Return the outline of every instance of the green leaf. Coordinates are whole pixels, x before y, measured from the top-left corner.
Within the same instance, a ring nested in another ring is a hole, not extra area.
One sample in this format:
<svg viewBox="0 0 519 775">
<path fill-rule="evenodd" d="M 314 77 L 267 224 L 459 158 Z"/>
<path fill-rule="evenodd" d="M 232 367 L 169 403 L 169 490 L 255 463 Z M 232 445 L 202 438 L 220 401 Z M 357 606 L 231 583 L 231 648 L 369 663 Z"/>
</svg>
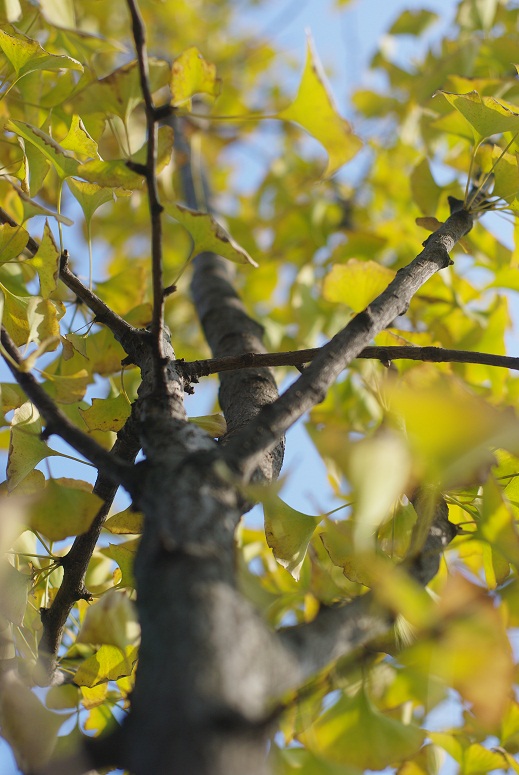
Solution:
<svg viewBox="0 0 519 775">
<path fill-rule="evenodd" d="M 129 508 L 108 518 L 104 525 L 105 529 L 114 534 L 140 534 L 143 530 L 143 515 Z"/>
<path fill-rule="evenodd" d="M 78 165 L 75 173 L 88 181 L 106 189 L 115 188 L 120 188 L 132 190 L 143 188 L 145 178 L 141 175 L 129 169 L 125 159 L 118 159 L 110 161 L 94 160 Z"/>
<path fill-rule="evenodd" d="M 38 499 L 30 508 L 30 527 L 52 541 L 57 541 L 86 532 L 99 510 L 104 501 L 91 491 L 91 485 L 81 481 L 65 478 L 47 480 L 45 488 Z"/>
<path fill-rule="evenodd" d="M 207 62 L 196 47 L 190 47 L 181 53 L 174 61 L 172 66 L 170 87 L 172 96 L 171 104 L 176 107 L 191 100 L 194 95 L 202 93 L 217 98 L 221 90 L 221 80 L 216 77 L 216 66 Z"/>
<path fill-rule="evenodd" d="M 31 576 L 17 570 L 5 559 L 0 560 L 0 616 L 4 617 L 9 621 L 20 626 L 22 625 L 26 609 L 29 590 L 31 586 Z"/>
<path fill-rule="evenodd" d="M 54 240 L 53 235 L 47 220 L 46 220 L 43 236 L 37 252 L 30 263 L 37 269 L 40 282 L 40 293 L 43 298 L 47 298 L 56 290 L 58 281 L 59 274 L 60 252 Z"/>
<path fill-rule="evenodd" d="M 117 431 L 122 428 L 131 413 L 131 405 L 123 393 L 116 397 L 101 399 L 93 398 L 91 407 L 85 410 L 80 409 L 81 415 L 89 431 L 99 430 L 100 431 Z"/>
<path fill-rule="evenodd" d="M 95 654 L 85 660 L 78 669 L 74 677 L 74 683 L 79 686 L 92 687 L 107 681 L 114 681 L 124 676 L 131 675 L 137 656 L 137 649 L 133 646 L 128 646 L 124 649 L 108 644 L 102 644 Z"/>
<path fill-rule="evenodd" d="M 41 440 L 42 425 L 38 411 L 30 402 L 27 402 L 15 410 L 12 421 L 7 468 L 8 487 L 11 492 L 34 468 L 44 457 L 60 455 L 48 447 L 46 443 Z"/>
<path fill-rule="evenodd" d="M 396 35 L 421 35 L 429 25 L 438 19 L 438 15 L 430 11 L 423 9 L 404 10 L 389 29 L 389 34 Z"/>
<path fill-rule="evenodd" d="M 108 547 L 101 550 L 102 554 L 114 560 L 119 567 L 121 574 L 121 578 L 119 585 L 123 587 L 135 588 L 135 580 L 133 574 L 133 566 L 138 544 L 138 539 L 134 539 L 126 542 L 125 544 L 109 544 Z"/>
<path fill-rule="evenodd" d="M 68 56 L 60 56 L 48 53 L 38 42 L 22 35 L 13 36 L 0 29 L 0 47 L 11 64 L 18 78 L 37 70 L 54 70 L 69 69 L 83 71 L 83 67 L 80 62 Z"/>
<path fill-rule="evenodd" d="M 327 86 L 320 62 L 309 38 L 307 45 L 307 57 L 305 67 L 296 98 L 289 106 L 277 114 L 277 118 L 298 123 L 323 145 L 328 154 L 328 162 L 324 176 L 329 177 L 356 155 L 362 146 L 360 139 L 353 134 L 350 124 L 339 115 Z"/>
<path fill-rule="evenodd" d="M 63 149 L 74 152 L 76 154 L 92 157 L 97 155 L 97 144 L 87 132 L 82 120 L 79 115 L 73 114 L 71 124 L 65 137 L 60 140 L 60 145 Z"/>
<path fill-rule="evenodd" d="M 205 252 L 212 252 L 236 263 L 249 264 L 255 267 L 259 266 L 251 257 L 210 214 L 192 210 L 178 204 L 168 203 L 165 207 L 166 212 L 181 224 L 191 235 L 194 244 L 193 255 L 198 255 Z"/>
<path fill-rule="evenodd" d="M 265 531 L 267 542 L 278 562 L 290 572 L 295 579 L 299 579 L 302 564 L 311 538 L 317 526 L 322 520 L 321 516 L 309 516 L 292 508 L 279 497 L 273 495 L 264 499 Z"/>
<path fill-rule="evenodd" d="M 406 725 L 380 712 L 372 704 L 362 689 L 355 697 L 343 696 L 313 724 L 311 728 L 301 736 L 304 743 L 312 750 L 333 762 L 366 769 L 379 770 L 411 757 L 419 751 L 426 733 L 412 724 Z"/>
<path fill-rule="evenodd" d="M 79 162 L 71 156 L 71 152 L 66 150 L 50 136 L 40 129 L 25 122 L 16 120 L 9 120 L 6 124 L 7 129 L 37 147 L 50 162 L 61 180 L 77 174 Z"/>
<path fill-rule="evenodd" d="M 455 94 L 439 90 L 438 94 L 442 94 L 453 107 L 466 119 L 473 129 L 474 137 L 478 141 L 496 134 L 519 131 L 519 114 L 513 105 L 489 96 L 480 96 L 476 90 L 465 94 Z"/>
<path fill-rule="evenodd" d="M 95 183 L 87 182 L 73 178 L 67 178 L 67 184 L 71 192 L 79 203 L 84 213 L 87 224 L 89 224 L 96 210 L 102 205 L 110 201 L 114 201 L 115 197 L 114 190 L 109 187 L 103 187 Z"/>
<path fill-rule="evenodd" d="M 371 260 L 363 261 L 351 258 L 344 264 L 335 264 L 325 278 L 323 286 L 323 295 L 326 300 L 347 305 L 355 312 L 361 312 L 381 293 L 386 289 L 390 282 L 394 279 L 395 271 Z"/>
<path fill-rule="evenodd" d="M 47 375 L 47 381 L 43 384 L 46 391 L 57 403 L 64 404 L 72 404 L 80 401 L 83 399 L 89 384 L 92 382 L 92 378 L 85 368 L 73 374 L 67 375 Z"/>
<path fill-rule="evenodd" d="M 432 216 L 435 215 L 442 190 L 436 183 L 432 175 L 427 159 L 423 159 L 420 163 L 416 165 L 411 174 L 411 189 L 414 200 L 424 215 Z"/>
</svg>

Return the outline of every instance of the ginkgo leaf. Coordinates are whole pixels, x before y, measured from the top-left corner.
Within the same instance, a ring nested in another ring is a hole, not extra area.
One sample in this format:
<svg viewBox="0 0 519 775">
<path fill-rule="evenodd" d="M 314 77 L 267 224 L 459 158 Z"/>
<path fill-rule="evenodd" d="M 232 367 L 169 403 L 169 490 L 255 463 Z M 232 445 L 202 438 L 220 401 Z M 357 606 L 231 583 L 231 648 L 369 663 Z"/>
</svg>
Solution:
<svg viewBox="0 0 519 775">
<path fill-rule="evenodd" d="M 20 19 L 22 12 L 21 6 L 19 0 L 2 0 L 0 7 L 0 18 L 10 23 L 16 22 Z"/>
<path fill-rule="evenodd" d="M 130 645 L 123 649 L 109 644 L 103 644 L 92 656 L 83 661 L 74 676 L 74 683 L 79 686 L 93 687 L 102 682 L 115 681 L 120 677 L 130 675 L 137 658 L 137 647 Z"/>
<path fill-rule="evenodd" d="M 71 375 L 47 375 L 47 381 L 43 384 L 46 391 L 57 403 L 66 404 L 72 404 L 82 400 L 92 379 L 86 369 L 83 369 Z"/>
<path fill-rule="evenodd" d="M 93 398 L 91 407 L 85 410 L 80 409 L 81 415 L 89 431 L 97 430 L 104 431 L 117 431 L 121 429 L 131 413 L 131 405 L 124 394 L 120 394 L 119 396 L 111 398 L 99 399 Z"/>
<path fill-rule="evenodd" d="M 327 178 L 332 175 L 343 165 L 354 157 L 362 146 L 361 140 L 353 134 L 350 124 L 337 111 L 327 86 L 320 62 L 309 38 L 307 46 L 307 55 L 305 67 L 296 98 L 289 106 L 277 114 L 277 118 L 298 123 L 323 145 L 328 154 L 328 163 L 324 174 Z"/>
<path fill-rule="evenodd" d="M 80 116 L 73 114 L 71 124 L 65 137 L 60 140 L 60 146 L 64 149 L 82 155 L 92 157 L 97 155 L 97 144 L 88 133 Z"/>
<path fill-rule="evenodd" d="M 139 539 L 134 539 L 122 544 L 114 544 L 110 543 L 108 547 L 102 549 L 101 553 L 115 561 L 119 567 L 121 575 L 120 580 L 118 585 L 124 587 L 135 588 L 135 581 L 133 573 L 133 567 L 136 553 L 139 543 Z"/>
<path fill-rule="evenodd" d="M 216 77 L 216 69 L 215 65 L 207 62 L 196 47 L 190 47 L 181 53 L 174 61 L 172 66 L 170 87 L 172 96 L 171 104 L 176 107 L 191 100 L 194 95 L 202 93 L 216 98 L 221 92 L 221 80 Z"/>
<path fill-rule="evenodd" d="M 5 617 L 9 621 L 18 625 L 22 625 L 27 603 L 28 595 L 31 584 L 31 576 L 19 571 L 10 564 L 5 558 L 0 561 L 0 616 Z"/>
<path fill-rule="evenodd" d="M 438 93 L 443 95 L 447 100 L 471 125 L 476 140 L 481 140 L 490 136 L 508 131 L 515 132 L 519 131 L 519 114 L 513 105 L 489 96 L 480 96 L 476 90 L 465 94 L 455 94 L 440 90 Z"/>
<path fill-rule="evenodd" d="M 334 762 L 371 770 L 380 770 L 395 763 L 409 758 L 418 752 L 425 737 L 425 732 L 412 724 L 404 724 L 388 715 L 381 713 L 371 702 L 362 688 L 354 697 L 344 695 L 330 708 L 306 731 L 301 735 L 301 739 L 310 750 L 314 750 Z"/>
<path fill-rule="evenodd" d="M 438 18 L 437 14 L 424 9 L 404 10 L 389 29 L 389 34 L 394 35 L 420 35 L 432 23 Z"/>
<path fill-rule="evenodd" d="M 130 508 L 125 510 L 108 518 L 104 524 L 105 529 L 114 534 L 138 534 L 142 533 L 143 527 L 143 515 Z"/>
<path fill-rule="evenodd" d="M 259 266 L 252 258 L 210 214 L 192 210 L 175 203 L 167 203 L 165 207 L 166 212 L 181 224 L 191 235 L 194 244 L 192 256 L 205 252 L 211 252 L 237 263 L 250 264 L 255 267 Z"/>
<path fill-rule="evenodd" d="M 19 256 L 26 246 L 29 238 L 28 232 L 21 226 L 12 226 L 5 223 L 0 225 L 0 264 L 9 261 Z"/>
<path fill-rule="evenodd" d="M 72 155 L 71 152 L 66 150 L 49 135 L 42 130 L 23 121 L 15 120 L 9 120 L 6 124 L 6 129 L 16 134 L 37 147 L 50 162 L 61 180 L 77 174 L 77 170 L 79 163 Z"/>
<path fill-rule="evenodd" d="M 363 261 L 351 258 L 344 264 L 334 264 L 330 272 L 325 278 L 323 288 L 323 297 L 329 301 L 345 304 L 356 312 L 364 310 L 389 284 L 395 276 L 395 271 L 371 260 Z"/>
<path fill-rule="evenodd" d="M 59 455 L 59 453 L 49 448 L 45 442 L 41 440 L 42 423 L 38 412 L 31 402 L 27 402 L 15 410 L 11 424 L 11 429 L 7 469 L 8 490 L 13 490 L 34 468 L 44 457 Z"/>
<path fill-rule="evenodd" d="M 37 252 L 31 261 L 31 263 L 37 270 L 40 282 L 40 293 L 43 298 L 48 298 L 56 289 L 58 280 L 59 272 L 60 252 L 55 242 L 53 235 L 47 220 L 46 220 L 43 236 Z"/>
<path fill-rule="evenodd" d="M 432 175 L 427 159 L 423 159 L 420 163 L 416 165 L 411 174 L 410 182 L 413 199 L 424 214 L 431 216 L 435 214 L 442 190 L 436 183 Z"/>
<path fill-rule="evenodd" d="M 77 480 L 65 478 L 47 480 L 45 487 L 39 498 L 30 508 L 30 527 L 52 541 L 57 541 L 83 533 L 87 531 L 102 504 L 102 500 L 91 491 L 92 487 L 88 483 Z"/>
<path fill-rule="evenodd" d="M 190 417 L 189 421 L 197 425 L 215 438 L 222 437 L 227 431 L 227 425 L 225 419 L 222 414 L 218 413 L 214 413 L 216 414 L 194 417 Z"/>
<path fill-rule="evenodd" d="M 89 607 L 75 642 L 97 644 L 109 644 L 124 649 L 128 646 L 135 644 L 139 637 L 140 630 L 135 607 L 124 591 L 116 590 L 110 590 L 95 603 Z"/>
<path fill-rule="evenodd" d="M 321 516 L 309 516 L 292 508 L 280 498 L 274 495 L 265 499 L 263 504 L 265 519 L 265 532 L 267 541 L 277 561 L 291 573 L 295 579 L 299 579 L 300 572 L 307 550 L 309 542 L 317 526 L 322 520 Z"/>
<path fill-rule="evenodd" d="M 90 182 L 106 188 L 120 188 L 132 190 L 144 187 L 144 176 L 131 170 L 124 159 L 110 160 L 112 161 L 93 160 L 79 165 L 73 174 L 78 175 Z"/>
<path fill-rule="evenodd" d="M 0 47 L 11 64 L 18 78 L 37 70 L 53 70 L 70 69 L 83 71 L 83 67 L 80 62 L 69 56 L 51 54 L 44 50 L 38 42 L 22 35 L 16 36 L 11 35 L 0 29 Z"/>
<path fill-rule="evenodd" d="M 110 187 L 104 187 L 94 183 L 76 179 L 77 178 L 67 178 L 67 184 L 71 192 L 79 203 L 83 211 L 87 224 L 90 223 L 95 211 L 102 205 L 115 199 L 114 190 Z"/>
</svg>

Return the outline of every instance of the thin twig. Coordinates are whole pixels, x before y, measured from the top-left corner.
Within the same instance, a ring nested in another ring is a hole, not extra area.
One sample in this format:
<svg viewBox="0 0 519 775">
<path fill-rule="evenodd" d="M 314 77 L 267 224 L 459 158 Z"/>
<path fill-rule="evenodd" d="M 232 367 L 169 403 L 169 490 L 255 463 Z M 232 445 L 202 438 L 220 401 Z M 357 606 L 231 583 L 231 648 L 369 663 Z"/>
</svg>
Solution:
<svg viewBox="0 0 519 775">
<path fill-rule="evenodd" d="M 149 63 L 147 51 L 145 27 L 139 10 L 135 0 L 127 0 L 132 20 L 132 28 L 138 62 L 141 87 L 144 101 L 147 127 L 147 157 L 144 172 L 146 178 L 151 225 L 151 245 L 153 300 L 152 331 L 156 370 L 155 375 L 156 387 L 165 391 L 167 381 L 165 367 L 164 340 L 164 307 L 162 241 L 162 215 L 163 207 L 159 202 L 156 173 L 158 130 L 156 111 L 153 101 L 149 77 Z"/>
<path fill-rule="evenodd" d="M 58 435 L 89 461 L 112 482 L 122 485 L 128 488 L 132 480 L 129 474 L 131 468 L 127 463 L 116 458 L 91 437 L 72 424 L 68 418 L 60 410 L 32 373 L 23 370 L 23 360 L 17 348 L 6 329 L 2 325 L 1 330 L 1 342 L 3 350 L 4 359 L 13 376 L 45 420 L 46 426 L 44 433 L 45 439 L 54 434 Z"/>
<path fill-rule="evenodd" d="M 519 371 L 519 358 L 472 351 L 458 350 L 429 346 L 403 345 L 405 346 L 371 346 L 364 348 L 356 357 L 360 359 L 371 359 L 380 360 L 384 365 L 388 365 L 393 361 L 402 359 L 441 363 L 450 362 L 475 364 L 506 368 Z M 251 352 L 240 355 L 187 362 L 179 359 L 175 364 L 186 378 L 195 382 L 201 377 L 232 370 L 265 367 L 301 366 L 312 361 L 320 352 L 322 348 L 309 348 L 301 350 L 270 353 L 257 353 Z"/>
</svg>

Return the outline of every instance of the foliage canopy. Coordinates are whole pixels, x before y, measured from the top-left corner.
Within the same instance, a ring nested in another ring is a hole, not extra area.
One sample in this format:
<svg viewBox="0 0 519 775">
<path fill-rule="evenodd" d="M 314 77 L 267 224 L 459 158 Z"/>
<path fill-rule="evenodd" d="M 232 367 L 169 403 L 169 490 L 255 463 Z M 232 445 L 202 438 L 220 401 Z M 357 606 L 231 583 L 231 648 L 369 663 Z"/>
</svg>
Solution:
<svg viewBox="0 0 519 775">
<path fill-rule="evenodd" d="M 403 775 L 437 772 L 442 751 L 453 757 L 462 775 L 508 770 L 519 773 L 519 709 L 511 634 L 519 624 L 519 440 L 517 359 L 505 357 L 518 281 L 519 144 L 518 9 L 504 0 L 459 0 L 454 21 L 411 67 L 393 56 L 391 43 L 417 38 L 443 21 L 427 10 L 404 11 L 370 64 L 381 90 L 356 89 L 349 122 L 337 110 L 311 38 L 296 88 L 285 87 L 275 75 L 284 54 L 236 24 L 245 4 L 226 0 L 141 0 L 140 13 L 133 0 L 4 0 L 0 4 L 0 303 L 6 379 L 2 383 L 2 448 L 8 453 L 0 524 L 0 730 L 24 773 L 56 773 L 60 757 L 75 764 L 82 745 L 92 766 L 144 771 L 239 773 L 254 747 L 248 772 L 328 774 L 397 768 Z M 316 493 L 304 514 L 278 496 L 283 433 L 299 418 L 328 471 L 329 493 Z M 215 387 L 213 414 L 187 419 L 181 399 L 200 378 Z M 311 361 L 296 384 L 278 400 L 271 372 L 294 383 L 294 366 Z M 119 483 L 129 491 L 134 507 L 109 513 Z M 240 178 L 240 155 L 260 161 L 252 185 Z M 240 518 L 255 501 L 264 504 L 265 528 Z M 69 460 L 79 454 L 100 473 L 93 489 L 83 463 Z M 323 513 L 332 496 L 342 510 Z M 216 397 L 216 372 L 221 373 L 220 405 Z M 133 463 L 142 448 L 147 462 Z"/>
</svg>

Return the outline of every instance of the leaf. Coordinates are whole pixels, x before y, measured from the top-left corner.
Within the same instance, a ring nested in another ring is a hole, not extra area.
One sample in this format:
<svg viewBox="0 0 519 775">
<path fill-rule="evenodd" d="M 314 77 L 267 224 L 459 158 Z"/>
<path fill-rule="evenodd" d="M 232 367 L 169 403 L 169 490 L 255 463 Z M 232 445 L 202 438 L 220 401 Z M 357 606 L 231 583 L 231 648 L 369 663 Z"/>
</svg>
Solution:
<svg viewBox="0 0 519 775">
<path fill-rule="evenodd" d="M 21 226 L 12 226 L 5 223 L 0 225 L 0 263 L 10 261 L 20 255 L 26 246 L 29 238 L 28 232 Z"/>
<path fill-rule="evenodd" d="M 221 413 L 214 413 L 216 414 L 194 417 L 190 417 L 189 421 L 199 426 L 214 438 L 218 438 L 224 436 L 227 431 L 227 425 L 225 419 Z"/>
<path fill-rule="evenodd" d="M 353 134 L 349 123 L 338 114 L 327 87 L 321 64 L 309 38 L 307 44 L 307 55 L 305 67 L 296 98 L 289 106 L 277 114 L 277 118 L 298 123 L 323 145 L 328 154 L 328 163 L 323 176 L 327 177 L 333 175 L 339 168 L 354 157 L 362 146 L 361 140 Z"/>
<path fill-rule="evenodd" d="M 37 698 L 17 676 L 14 671 L 8 671 L 2 678 L 2 691 L 0 695 L 0 723 L 2 730 L 2 735 L 12 748 L 18 765 L 24 772 L 35 772 L 49 761 L 56 743 L 57 733 L 68 716 L 56 714 L 45 708 Z"/>
<path fill-rule="evenodd" d="M 54 240 L 53 235 L 47 220 L 46 220 L 43 236 L 37 252 L 31 262 L 38 272 L 40 283 L 40 293 L 43 298 L 47 298 L 56 290 L 58 281 L 60 257 L 60 252 Z"/>
<path fill-rule="evenodd" d="M 420 163 L 416 165 L 411 174 L 411 189 L 414 200 L 424 215 L 433 216 L 436 212 L 439 200 L 442 190 L 436 183 L 432 175 L 427 159 L 423 159 Z"/>
<path fill-rule="evenodd" d="M 83 211 L 87 224 L 89 224 L 96 210 L 103 204 L 115 199 L 114 190 L 110 187 L 103 187 L 95 183 L 87 182 L 73 178 L 67 178 L 67 184 L 71 192 L 79 203 Z"/>
<path fill-rule="evenodd" d="M 251 257 L 210 214 L 192 210 L 178 204 L 168 203 L 165 207 L 166 212 L 181 224 L 191 235 L 194 244 L 193 255 L 198 255 L 205 252 L 212 252 L 236 263 L 249 264 L 255 267 L 259 266 Z"/>
<path fill-rule="evenodd" d="M 72 404 L 81 401 L 84 397 L 86 390 L 93 378 L 83 369 L 73 374 L 64 376 L 58 375 L 47 375 L 48 378 L 44 385 L 46 391 L 57 403 L 66 404 Z"/>
<path fill-rule="evenodd" d="M 37 70 L 52 70 L 69 69 L 83 71 L 83 67 L 80 62 L 68 56 L 60 56 L 48 53 L 38 42 L 22 35 L 13 36 L 0 29 L 0 47 L 11 64 L 18 78 Z"/>
<path fill-rule="evenodd" d="M 59 453 L 49 448 L 45 442 L 41 440 L 42 425 L 38 411 L 30 402 L 26 402 L 19 408 L 15 410 L 11 424 L 11 429 L 7 469 L 7 478 L 9 491 L 13 490 L 34 468 L 44 457 L 59 455 Z"/>
<path fill-rule="evenodd" d="M 369 700 L 365 692 L 362 690 L 353 697 L 343 696 L 314 723 L 301 737 L 308 748 L 333 762 L 366 769 L 379 770 L 411 757 L 418 752 L 426 734 L 412 724 L 406 725 L 378 711 Z"/>
<path fill-rule="evenodd" d="M 217 98 L 221 90 L 221 80 L 216 77 L 216 66 L 207 62 L 196 47 L 190 47 L 182 52 L 173 62 L 170 85 L 172 97 L 171 105 L 176 107 L 191 100 L 194 95 L 202 93 Z"/>
<path fill-rule="evenodd" d="M 142 188 L 144 184 L 144 177 L 141 175 L 130 170 L 125 160 L 120 159 L 110 161 L 94 160 L 78 165 L 74 173 L 89 181 L 107 189 L 112 188 L 120 188 L 132 190 Z"/>
<path fill-rule="evenodd" d="M 439 90 L 438 93 L 443 95 L 447 100 L 466 120 L 472 126 L 475 139 L 479 141 L 492 135 L 510 131 L 516 133 L 519 129 L 519 113 L 514 110 L 514 106 L 489 96 L 480 96 L 477 91 L 472 91 L 466 94 L 455 94 Z"/>
<path fill-rule="evenodd" d="M 80 116 L 73 114 L 70 127 L 65 137 L 61 139 L 60 146 L 64 149 L 75 153 L 81 155 L 92 157 L 97 155 L 97 144 L 88 133 Z"/>
<path fill-rule="evenodd" d="M 129 508 L 108 518 L 104 524 L 105 529 L 114 534 L 140 534 L 143 530 L 143 514 L 135 511 Z"/>
<path fill-rule="evenodd" d="M 404 10 L 389 29 L 389 34 L 394 35 L 421 35 L 429 25 L 438 19 L 438 15 L 430 11 L 423 9 Z"/>
<path fill-rule="evenodd" d="M 124 649 L 108 644 L 102 644 L 95 654 L 85 660 L 77 670 L 73 680 L 76 685 L 81 686 L 93 687 L 100 683 L 108 681 L 114 681 L 123 676 L 131 675 L 137 656 L 137 649 L 133 646 L 128 646 Z"/>
<path fill-rule="evenodd" d="M 123 587 L 135 588 L 135 580 L 133 574 L 133 566 L 139 539 L 135 539 L 122 544 L 114 544 L 110 543 L 109 546 L 101 550 L 102 554 L 114 560 L 118 565 L 122 575 L 119 585 Z"/>
<path fill-rule="evenodd" d="M 80 630 L 77 637 L 76 642 L 81 643 L 90 643 L 95 645 L 109 644 L 124 650 L 127 646 L 135 645 L 138 640 L 140 632 L 136 611 L 134 606 L 124 591 L 112 590 L 107 591 L 100 599 L 88 608 Z"/>
<path fill-rule="evenodd" d="M 49 160 L 61 180 L 77 174 L 79 162 L 73 158 L 71 152 L 66 150 L 61 146 L 52 138 L 42 130 L 25 122 L 11 119 L 6 122 L 6 129 L 14 133 L 33 145 L 40 150 L 45 157 Z"/>
<path fill-rule="evenodd" d="M 373 261 L 361 261 L 351 257 L 345 264 L 336 264 L 332 267 L 331 271 L 325 278 L 323 286 L 323 296 L 328 301 L 340 303 L 347 305 L 356 312 L 361 312 L 381 293 L 382 293 L 393 279 L 395 275 L 394 271 Z"/>
<path fill-rule="evenodd" d="M 92 398 L 92 406 L 86 410 L 80 409 L 81 415 L 89 431 L 99 430 L 100 431 L 117 431 L 122 428 L 131 413 L 131 405 L 124 394 L 120 394 L 118 397 L 101 399 Z"/>
<path fill-rule="evenodd" d="M 31 505 L 29 521 L 31 529 L 35 530 L 52 541 L 57 541 L 86 532 L 99 510 L 104 501 L 91 491 L 91 485 L 82 481 L 65 478 L 47 480 L 45 488 L 36 502 Z"/>
<path fill-rule="evenodd" d="M 264 500 L 265 530 L 267 542 L 278 562 L 298 581 L 302 565 L 311 538 L 317 526 L 321 521 L 323 517 L 307 515 L 294 509 L 277 496 L 272 495 Z"/>
<path fill-rule="evenodd" d="M 9 621 L 17 625 L 21 626 L 23 621 L 27 604 L 28 594 L 31 584 L 31 577 L 15 569 L 6 559 L 2 558 L 0 562 L 0 616 L 4 617 Z"/>
</svg>

